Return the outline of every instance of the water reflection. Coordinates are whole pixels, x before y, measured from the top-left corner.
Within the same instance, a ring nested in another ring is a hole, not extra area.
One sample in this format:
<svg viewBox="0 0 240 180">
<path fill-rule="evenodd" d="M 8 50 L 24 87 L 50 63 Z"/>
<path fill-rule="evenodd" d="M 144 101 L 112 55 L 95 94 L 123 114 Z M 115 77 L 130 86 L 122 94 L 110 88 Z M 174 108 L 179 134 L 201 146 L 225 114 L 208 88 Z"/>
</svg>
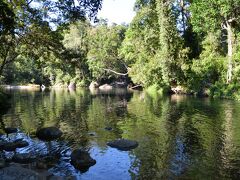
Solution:
<svg viewBox="0 0 240 180">
<path fill-rule="evenodd" d="M 92 92 L 82 89 L 77 91 L 61 90 L 56 90 L 40 92 L 18 91 L 13 91 L 12 108 L 3 117 L 4 126 L 18 127 L 23 133 L 16 138 L 24 136 L 31 144 L 28 150 L 34 152 L 46 153 L 46 145 L 34 137 L 35 130 L 41 127 L 52 126 L 59 127 L 64 133 L 61 140 L 52 144 L 58 153 L 60 158 L 51 166 L 47 166 L 49 171 L 62 176 L 76 176 L 82 179 L 125 179 L 173 179 L 177 178 L 188 179 L 219 178 L 238 178 L 240 170 L 240 103 L 226 100 L 199 99 L 186 96 L 179 96 L 163 97 L 156 94 L 148 94 L 144 92 L 129 92 L 125 90 L 101 91 Z M 77 148 L 82 148 L 89 151 L 92 157 L 98 161 L 96 165 L 90 168 L 88 172 L 82 174 L 69 163 L 69 157 L 72 150 Z M 117 138 L 125 138 L 139 141 L 139 147 L 130 152 L 123 152 L 107 147 L 106 143 Z M 107 131 L 105 127 L 111 127 L 111 130 Z"/>
</svg>

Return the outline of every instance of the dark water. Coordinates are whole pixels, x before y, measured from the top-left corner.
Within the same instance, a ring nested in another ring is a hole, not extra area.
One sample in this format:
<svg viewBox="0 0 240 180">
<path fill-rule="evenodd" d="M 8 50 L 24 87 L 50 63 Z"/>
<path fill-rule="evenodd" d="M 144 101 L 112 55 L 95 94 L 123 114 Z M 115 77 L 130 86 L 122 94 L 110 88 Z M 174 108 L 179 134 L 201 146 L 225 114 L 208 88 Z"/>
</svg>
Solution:
<svg viewBox="0 0 240 180">
<path fill-rule="evenodd" d="M 2 118 L 5 126 L 18 127 L 21 132 L 10 138 L 23 138 L 31 143 L 29 147 L 18 150 L 18 153 L 26 152 L 38 154 L 46 154 L 50 151 L 59 155 L 56 161 L 47 167 L 48 171 L 60 176 L 74 176 L 78 179 L 167 179 L 235 179 L 240 178 L 240 102 L 225 100 L 197 99 L 198 98 L 180 96 L 162 97 L 154 93 L 150 94 L 142 92 L 127 92 L 123 90 L 101 94 L 97 93 L 91 93 L 87 90 L 68 91 L 64 90 L 53 90 L 55 91 L 35 92 L 13 91 L 12 108 Z M 78 148 L 82 148 L 89 151 L 92 157 L 97 161 L 96 165 L 91 167 L 87 172 L 82 173 L 75 169 L 69 162 L 71 151 Z M 34 137 L 36 129 L 47 126 L 58 126 L 64 133 L 63 137 L 59 140 L 51 143 L 50 150 L 47 144 Z M 108 147 L 105 143 L 118 138 L 125 138 L 139 141 L 139 146 L 131 151 L 121 151 Z M 111 131 L 105 130 L 106 127 L 112 127 Z"/>
</svg>

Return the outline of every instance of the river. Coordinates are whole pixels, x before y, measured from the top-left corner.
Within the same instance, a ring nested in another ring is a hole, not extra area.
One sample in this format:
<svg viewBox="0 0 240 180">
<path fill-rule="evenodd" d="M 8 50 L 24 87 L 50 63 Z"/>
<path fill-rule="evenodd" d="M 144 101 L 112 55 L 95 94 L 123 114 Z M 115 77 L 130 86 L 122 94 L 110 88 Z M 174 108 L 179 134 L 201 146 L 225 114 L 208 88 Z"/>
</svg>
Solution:
<svg viewBox="0 0 240 180">
<path fill-rule="evenodd" d="M 91 92 L 87 90 L 81 89 L 76 91 L 60 90 L 42 91 L 44 92 L 23 90 L 12 91 L 11 108 L 2 117 L 2 126 L 19 128 L 20 133 L 10 135 L 12 139 L 23 138 L 28 141 L 30 145 L 17 151 L 21 153 L 30 153 L 41 154 L 48 153 L 48 150 L 58 154 L 55 161 L 48 161 L 45 168 L 56 176 L 73 176 L 79 179 L 115 179 L 187 179 L 236 179 L 240 177 L 240 103 L 235 101 L 205 98 L 198 98 L 186 96 L 161 96 L 155 93 L 137 92 L 130 92 L 120 89 L 109 92 Z M 95 165 L 89 168 L 87 172 L 82 173 L 69 164 L 71 151 L 79 148 L 87 150 L 96 161 Z M 46 143 L 39 140 L 35 137 L 35 132 L 40 127 L 57 126 L 63 133 L 62 138 L 51 143 L 51 151 Z M 117 138 L 124 138 L 138 141 L 139 145 L 136 149 L 129 151 L 121 151 L 107 146 L 106 143 Z"/>
</svg>

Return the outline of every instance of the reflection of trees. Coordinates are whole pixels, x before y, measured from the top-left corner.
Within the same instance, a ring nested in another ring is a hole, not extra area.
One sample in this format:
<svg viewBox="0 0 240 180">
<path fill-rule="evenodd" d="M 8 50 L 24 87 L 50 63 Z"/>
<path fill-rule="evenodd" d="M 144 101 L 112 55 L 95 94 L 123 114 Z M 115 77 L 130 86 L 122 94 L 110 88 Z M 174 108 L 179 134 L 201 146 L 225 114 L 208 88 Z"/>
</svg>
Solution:
<svg viewBox="0 0 240 180">
<path fill-rule="evenodd" d="M 132 95 L 121 91 L 116 94 L 112 93 L 98 94 L 92 96 L 88 91 L 84 90 L 70 91 L 60 89 L 62 90 L 53 90 L 50 92 L 45 93 L 37 92 L 15 92 L 13 106 L 10 113 L 4 117 L 4 122 L 6 122 L 8 126 L 19 127 L 25 132 L 34 134 L 37 128 L 48 126 L 56 126 L 61 128 L 65 133 L 64 137 L 74 146 L 89 147 L 91 139 L 95 138 L 89 136 L 89 132 L 95 132 L 98 138 L 97 142 L 102 148 L 106 148 L 106 141 L 119 137 L 120 132 L 118 131 L 117 124 L 118 121 L 127 115 L 127 101 L 129 101 Z M 107 126 L 113 127 L 113 131 L 107 133 L 104 128 Z"/>
<path fill-rule="evenodd" d="M 227 156 L 223 158 L 221 148 L 222 150 L 226 143 L 223 126 L 226 119 L 223 113 L 227 113 L 226 107 L 221 107 L 221 103 L 225 103 L 225 101 L 213 101 L 205 99 L 185 98 L 177 99 L 162 99 L 160 102 L 153 99 L 145 99 L 151 97 L 145 96 L 144 103 L 135 95 L 131 102 L 128 104 L 129 114 L 133 114 L 136 116 L 130 116 L 128 120 L 119 124 L 124 132 L 122 136 L 131 139 L 137 139 L 141 146 L 132 152 L 135 156 L 132 162 L 132 166 L 130 170 L 133 178 L 141 179 L 148 178 L 166 178 L 179 176 L 183 178 L 192 177 L 198 178 L 217 177 L 222 177 L 226 170 L 221 168 L 224 167 L 224 160 Z M 154 112 L 158 109 L 161 114 Z M 233 159 L 238 156 L 232 154 Z"/>
<path fill-rule="evenodd" d="M 122 121 L 124 119 L 128 117 L 128 102 L 131 98 L 132 94 L 125 92 L 119 91 L 121 92 L 108 92 L 100 93 L 94 96 L 93 95 L 92 103 L 87 113 L 88 115 L 89 131 L 95 131 L 97 135 L 98 140 L 97 141 L 98 145 L 103 149 L 106 148 L 106 142 L 113 139 L 122 137 L 121 136 L 121 131 L 118 127 L 118 123 Z M 109 132 L 106 132 L 105 127 L 111 127 L 113 130 Z"/>
<path fill-rule="evenodd" d="M 174 178 L 179 177 L 184 179 L 190 177 L 197 179 L 213 177 L 226 178 L 237 178 L 240 168 L 240 124 L 239 119 L 240 111 L 239 104 L 231 101 L 216 100 L 191 98 L 182 96 L 162 97 L 140 93 L 126 94 L 126 92 L 119 93 L 109 92 L 91 94 L 86 90 L 71 91 L 60 91 L 52 91 L 44 94 L 36 92 L 15 94 L 13 100 L 15 104 L 8 114 L 3 116 L 4 121 L 6 126 L 19 126 L 26 132 L 33 133 L 38 127 L 47 126 L 59 126 L 64 132 L 64 137 L 72 147 L 81 147 L 90 148 L 93 144 L 98 146 L 104 152 L 107 147 L 105 142 L 118 138 L 126 138 L 139 141 L 139 147 L 128 153 L 132 163 L 129 171 L 133 179 L 154 179 Z M 104 127 L 112 127 L 113 131 L 106 131 Z M 90 136 L 89 132 L 95 133 L 95 136 Z"/>
<path fill-rule="evenodd" d="M 126 134 L 123 134 L 124 137 L 132 139 L 138 139 L 140 146 L 136 149 L 134 151 L 136 158 L 132 165 L 132 177 L 139 179 L 146 179 L 163 178 L 168 176 L 169 170 L 171 163 L 171 157 L 173 153 L 175 145 L 175 141 L 178 121 L 181 117 L 182 112 L 178 111 L 175 104 L 171 104 L 170 99 L 164 99 L 160 101 L 157 97 L 157 99 L 145 99 L 151 97 L 145 96 L 144 103 L 141 102 L 136 95 L 129 104 L 129 113 L 136 115 L 134 119 L 130 119 L 121 127 L 125 130 Z M 157 110 L 162 113 L 160 114 L 155 111 Z M 133 172 L 137 170 L 137 174 Z"/>
<path fill-rule="evenodd" d="M 221 137 L 222 141 L 221 156 L 223 166 L 221 168 L 222 175 L 226 178 L 237 179 L 239 179 L 240 175 L 239 173 L 240 169 L 240 159 L 239 161 L 240 153 L 240 130 L 239 132 L 240 126 L 239 117 L 240 113 L 239 104 L 238 102 L 231 101 L 227 101 L 221 106 L 224 111 L 223 110 L 221 115 L 224 120 L 222 126 L 223 133 Z"/>
</svg>

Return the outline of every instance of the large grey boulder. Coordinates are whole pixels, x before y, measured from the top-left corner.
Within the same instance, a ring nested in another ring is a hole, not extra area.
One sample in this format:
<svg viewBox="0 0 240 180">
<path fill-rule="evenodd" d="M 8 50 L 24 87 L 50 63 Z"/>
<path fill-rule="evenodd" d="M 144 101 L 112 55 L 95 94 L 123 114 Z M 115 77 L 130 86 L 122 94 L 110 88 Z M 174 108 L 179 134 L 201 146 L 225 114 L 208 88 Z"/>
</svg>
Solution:
<svg viewBox="0 0 240 180">
<path fill-rule="evenodd" d="M 136 141 L 124 139 L 116 139 L 118 140 L 111 141 L 107 143 L 107 145 L 113 148 L 116 148 L 123 151 L 128 151 L 133 149 L 137 147 L 138 146 L 138 142 Z"/>
</svg>

